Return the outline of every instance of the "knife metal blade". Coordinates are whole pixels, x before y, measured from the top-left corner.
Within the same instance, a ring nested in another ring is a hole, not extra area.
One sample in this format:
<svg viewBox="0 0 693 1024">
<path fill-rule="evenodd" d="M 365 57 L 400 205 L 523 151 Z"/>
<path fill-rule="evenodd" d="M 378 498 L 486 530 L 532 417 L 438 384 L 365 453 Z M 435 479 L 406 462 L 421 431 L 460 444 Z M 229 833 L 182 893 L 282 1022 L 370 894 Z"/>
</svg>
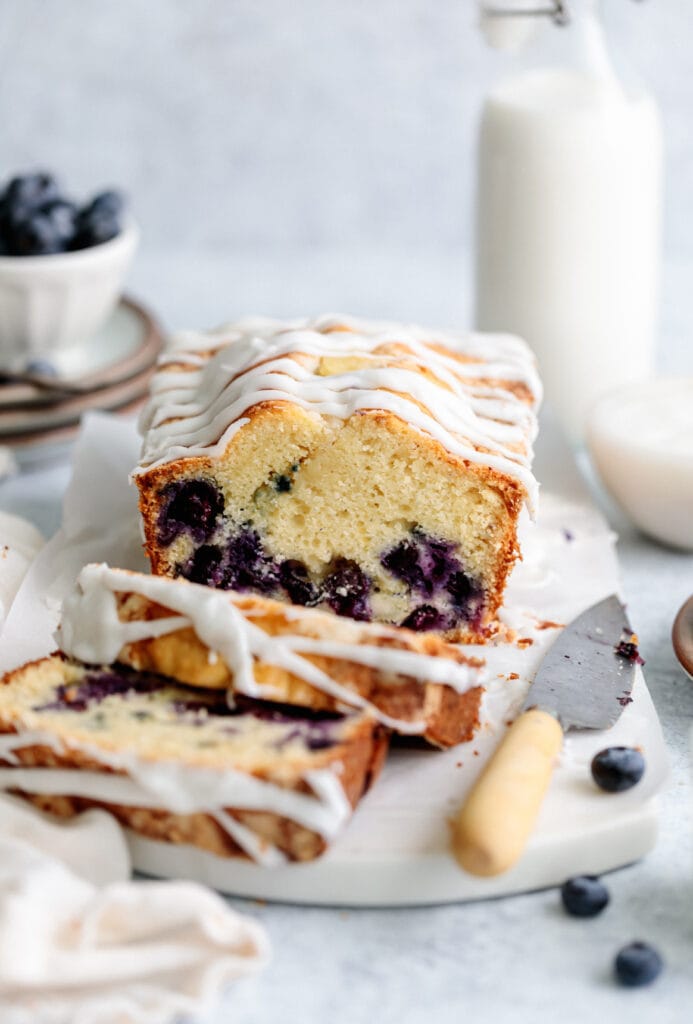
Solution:
<svg viewBox="0 0 693 1024">
<path fill-rule="evenodd" d="M 544 798 L 567 728 L 605 729 L 615 722 L 630 699 L 636 663 L 641 662 L 624 608 L 615 594 L 590 608 L 568 625 L 550 648 L 538 670 L 521 714 L 511 725 L 469 793 L 452 827 L 453 852 L 462 868 L 478 876 L 492 877 L 510 869 L 521 856 Z"/>
<path fill-rule="evenodd" d="M 631 698 L 636 664 L 641 662 L 636 648 L 622 646 L 619 654 L 619 645 L 632 644 L 633 636 L 624 606 L 614 594 L 589 608 L 564 628 L 544 657 L 533 681 L 523 709 L 538 708 L 556 716 L 564 731 L 572 728 L 605 729 L 614 724 Z"/>
</svg>

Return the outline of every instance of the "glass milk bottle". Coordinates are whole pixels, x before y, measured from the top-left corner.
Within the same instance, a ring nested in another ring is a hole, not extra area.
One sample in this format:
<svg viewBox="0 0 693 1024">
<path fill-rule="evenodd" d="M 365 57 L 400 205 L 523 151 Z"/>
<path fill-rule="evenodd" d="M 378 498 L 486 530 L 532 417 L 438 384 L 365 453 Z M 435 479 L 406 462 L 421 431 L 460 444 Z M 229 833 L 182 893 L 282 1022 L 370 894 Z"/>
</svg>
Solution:
<svg viewBox="0 0 693 1024">
<path fill-rule="evenodd" d="M 571 0 L 547 5 L 537 2 L 533 15 L 504 14 L 511 2 L 485 5 L 493 45 L 503 45 L 503 18 L 507 18 L 508 38 L 525 45 L 524 68 L 502 79 L 484 101 L 479 142 L 476 255 L 476 318 L 479 329 L 509 331 L 525 337 L 537 355 L 548 402 L 573 441 L 580 442 L 588 411 L 597 396 L 612 386 L 645 377 L 652 367 L 658 299 L 662 152 L 659 112 L 651 96 L 642 88 L 618 77 L 607 49 L 597 0 Z M 527 41 L 531 24 L 535 37 Z"/>
</svg>

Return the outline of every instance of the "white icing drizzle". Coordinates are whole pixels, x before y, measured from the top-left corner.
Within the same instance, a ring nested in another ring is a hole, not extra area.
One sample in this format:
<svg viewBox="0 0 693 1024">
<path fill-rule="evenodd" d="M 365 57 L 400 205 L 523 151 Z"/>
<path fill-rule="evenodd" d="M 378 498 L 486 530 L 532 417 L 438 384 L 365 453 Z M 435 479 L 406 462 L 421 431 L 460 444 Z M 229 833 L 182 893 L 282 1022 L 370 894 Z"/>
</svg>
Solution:
<svg viewBox="0 0 693 1024">
<path fill-rule="evenodd" d="M 145 761 L 127 752 L 107 751 L 89 744 L 62 741 L 50 732 L 27 728 L 17 733 L 0 734 L 0 758 L 17 766 L 9 768 L 0 767 L 0 790 L 16 789 L 48 795 L 66 795 L 143 808 L 165 808 L 176 814 L 209 813 L 247 854 L 260 863 L 275 866 L 285 862 L 283 854 L 229 815 L 224 808 L 267 811 L 294 821 L 330 841 L 351 815 L 351 806 L 334 771 L 327 769 L 308 770 L 304 776 L 314 795 L 285 788 L 243 772 L 226 769 L 221 771 L 172 762 Z M 47 746 L 59 755 L 78 751 L 120 774 L 81 769 L 24 767 L 15 752 L 29 746 Z"/>
<path fill-rule="evenodd" d="M 281 850 L 269 843 L 246 826 L 239 822 L 224 810 L 217 810 L 211 813 L 215 820 L 250 858 L 265 867 L 278 867 L 286 864 L 288 859 Z"/>
<path fill-rule="evenodd" d="M 530 511 L 535 505 L 538 487 L 531 471 L 532 445 L 536 432 L 536 408 L 542 393 L 532 354 L 523 342 L 511 336 L 432 331 L 417 327 L 326 316 L 315 320 L 281 322 L 262 319 L 247 320 L 210 334 L 185 333 L 175 350 L 164 357 L 152 382 L 150 399 L 139 421 L 144 437 L 141 461 L 134 476 L 182 457 L 222 455 L 234 435 L 248 422 L 246 413 L 260 402 L 289 401 L 316 415 L 346 419 L 360 411 L 385 410 L 438 441 L 453 454 L 517 480 L 524 488 Z M 396 343 L 405 346 L 414 361 L 428 368 L 447 388 L 430 380 L 416 369 L 373 365 L 329 376 L 318 376 L 297 356 L 369 359 L 378 346 Z M 532 407 L 504 388 L 487 384 L 495 380 L 525 384 L 535 398 Z M 453 353 L 476 361 L 460 363 Z M 351 330 L 328 332 L 340 324 Z M 443 346 L 451 355 L 438 351 L 434 346 Z"/>
<path fill-rule="evenodd" d="M 404 675 L 422 682 L 440 683 L 462 693 L 481 684 L 484 675 L 478 666 L 404 650 L 361 643 L 334 642 L 295 634 L 269 635 L 253 622 L 253 612 L 238 607 L 232 594 L 185 581 L 134 573 L 92 563 L 81 570 L 75 590 L 65 601 L 56 639 L 63 652 L 89 664 L 111 664 L 127 644 L 191 627 L 212 653 L 220 655 L 233 675 L 233 690 L 255 698 L 268 695 L 254 678 L 255 659 L 283 669 L 348 706 L 365 709 L 388 727 L 416 735 L 425 732 L 426 722 L 393 719 L 357 693 L 339 684 L 301 654 L 310 653 L 341 658 L 371 667 L 389 675 L 396 686 Z M 148 621 L 122 622 L 118 615 L 116 593 L 136 593 L 176 613 L 169 617 Z M 386 627 L 363 624 L 358 627 L 359 636 L 370 633 L 374 638 L 397 635 Z M 290 620 L 300 620 L 302 609 L 291 608 Z"/>
</svg>

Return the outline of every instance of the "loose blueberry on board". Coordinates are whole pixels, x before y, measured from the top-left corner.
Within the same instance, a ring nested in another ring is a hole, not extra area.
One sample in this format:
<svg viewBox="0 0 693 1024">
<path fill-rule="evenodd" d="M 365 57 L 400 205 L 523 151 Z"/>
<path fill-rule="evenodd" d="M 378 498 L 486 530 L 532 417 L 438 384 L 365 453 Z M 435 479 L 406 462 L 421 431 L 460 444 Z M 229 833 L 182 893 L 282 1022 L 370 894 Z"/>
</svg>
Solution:
<svg viewBox="0 0 693 1024">
<path fill-rule="evenodd" d="M 561 888 L 561 897 L 564 908 L 570 915 L 584 918 L 593 917 L 602 912 L 609 902 L 609 892 L 600 879 L 594 876 L 585 875 L 568 879 Z"/>
<path fill-rule="evenodd" d="M 638 987 L 650 984 L 659 976 L 664 966 L 662 958 L 654 947 L 645 942 L 637 941 L 624 946 L 617 955 L 614 964 L 615 977 L 621 985 L 628 987 Z"/>
<path fill-rule="evenodd" d="M 637 749 L 620 746 L 614 746 L 598 752 L 594 757 L 591 764 L 591 770 L 594 781 L 600 788 L 613 793 L 626 791 L 636 785 L 641 779 L 645 771 L 645 761 L 641 752 Z"/>
</svg>

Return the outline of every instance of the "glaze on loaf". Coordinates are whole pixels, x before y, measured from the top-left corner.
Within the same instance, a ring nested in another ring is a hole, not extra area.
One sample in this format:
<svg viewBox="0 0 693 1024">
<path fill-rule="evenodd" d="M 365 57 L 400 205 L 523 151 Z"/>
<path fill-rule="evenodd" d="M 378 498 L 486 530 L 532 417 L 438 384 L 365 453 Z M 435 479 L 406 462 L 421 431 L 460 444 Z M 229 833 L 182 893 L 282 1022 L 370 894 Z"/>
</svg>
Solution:
<svg viewBox="0 0 693 1024">
<path fill-rule="evenodd" d="M 248 320 L 211 334 L 185 335 L 159 366 L 142 420 L 142 459 L 135 471 L 148 554 L 154 573 L 187 578 L 208 586 L 252 592 L 298 604 L 323 608 L 362 621 L 377 621 L 443 634 L 454 640 L 482 640 L 490 634 L 509 572 L 518 554 L 517 519 L 524 502 L 533 510 L 538 488 L 530 468 L 541 389 L 532 356 L 523 342 L 510 336 L 465 334 L 339 317 L 308 321 Z"/>
</svg>

